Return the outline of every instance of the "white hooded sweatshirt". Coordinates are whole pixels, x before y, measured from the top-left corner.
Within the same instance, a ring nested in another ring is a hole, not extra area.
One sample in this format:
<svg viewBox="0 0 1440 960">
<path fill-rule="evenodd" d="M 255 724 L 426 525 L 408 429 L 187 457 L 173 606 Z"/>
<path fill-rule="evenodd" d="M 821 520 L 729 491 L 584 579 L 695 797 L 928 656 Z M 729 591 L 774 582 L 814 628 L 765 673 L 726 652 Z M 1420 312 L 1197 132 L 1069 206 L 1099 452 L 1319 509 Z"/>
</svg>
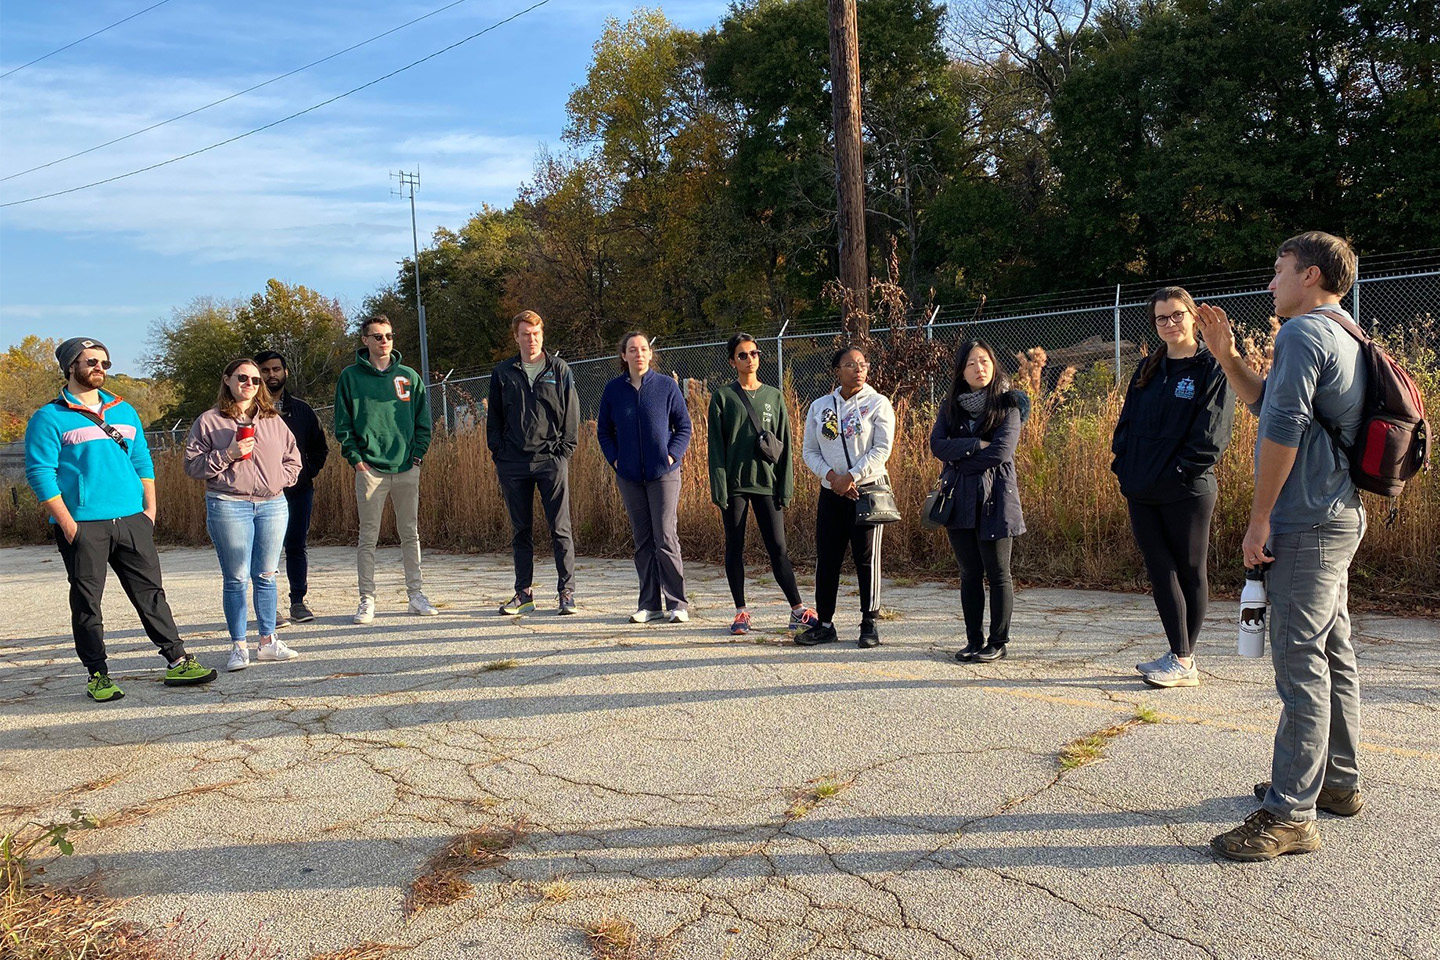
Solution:
<svg viewBox="0 0 1440 960">
<path fill-rule="evenodd" d="M 836 474 L 851 473 L 856 483 L 861 484 L 877 479 L 885 474 L 885 466 L 893 446 L 896 422 L 893 407 L 887 398 L 867 384 L 848 400 L 841 397 L 839 388 L 814 400 L 807 413 L 803 443 L 803 457 L 807 466 L 821 481 L 823 488 L 830 489 L 827 473 L 833 470 Z M 847 465 L 846 452 L 851 460 Z"/>
</svg>

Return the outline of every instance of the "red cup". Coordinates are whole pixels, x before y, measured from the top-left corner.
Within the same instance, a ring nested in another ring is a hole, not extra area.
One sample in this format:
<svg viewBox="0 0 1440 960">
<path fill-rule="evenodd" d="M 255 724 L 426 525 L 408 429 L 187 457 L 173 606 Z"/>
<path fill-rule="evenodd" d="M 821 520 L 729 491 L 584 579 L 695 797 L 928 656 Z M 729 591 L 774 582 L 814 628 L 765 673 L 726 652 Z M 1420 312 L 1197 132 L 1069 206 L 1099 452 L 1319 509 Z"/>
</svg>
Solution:
<svg viewBox="0 0 1440 960">
<path fill-rule="evenodd" d="M 236 433 L 236 440 L 253 439 L 255 432 L 253 424 L 245 424 L 238 426 Z M 244 460 L 250 459 L 251 455 L 249 452 L 237 459 Z"/>
</svg>

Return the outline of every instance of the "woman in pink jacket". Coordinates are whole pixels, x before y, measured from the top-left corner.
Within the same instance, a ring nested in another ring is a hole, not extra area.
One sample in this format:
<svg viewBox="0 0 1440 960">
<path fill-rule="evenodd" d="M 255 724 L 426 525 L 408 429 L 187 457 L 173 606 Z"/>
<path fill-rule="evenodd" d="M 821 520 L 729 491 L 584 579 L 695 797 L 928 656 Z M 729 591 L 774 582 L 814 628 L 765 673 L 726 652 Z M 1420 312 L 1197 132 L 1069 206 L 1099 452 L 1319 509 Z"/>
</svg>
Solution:
<svg viewBox="0 0 1440 960">
<path fill-rule="evenodd" d="M 276 579 L 288 518 L 288 505 L 282 491 L 295 483 L 302 466 L 294 436 L 276 411 L 254 360 L 245 357 L 230 362 L 225 369 L 215 407 L 202 414 L 193 424 L 185 445 L 185 469 L 189 476 L 206 482 L 207 528 L 217 551 L 223 578 L 222 603 L 233 646 L 226 669 L 233 671 L 248 667 L 246 581 L 252 583 L 253 605 L 260 637 L 257 659 L 263 661 L 293 660 L 298 654 L 286 646 L 276 635 L 278 589 Z"/>
</svg>

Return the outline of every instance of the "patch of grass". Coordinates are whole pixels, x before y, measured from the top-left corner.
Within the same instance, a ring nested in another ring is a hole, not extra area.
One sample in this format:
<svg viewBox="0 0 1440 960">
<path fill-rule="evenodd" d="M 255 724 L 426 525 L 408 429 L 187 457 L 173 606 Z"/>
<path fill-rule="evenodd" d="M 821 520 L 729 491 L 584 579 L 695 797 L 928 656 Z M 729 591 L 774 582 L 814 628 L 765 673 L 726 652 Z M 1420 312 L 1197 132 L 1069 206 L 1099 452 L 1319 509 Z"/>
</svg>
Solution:
<svg viewBox="0 0 1440 960">
<path fill-rule="evenodd" d="M 508 852 L 528 831 L 528 826 L 523 820 L 501 826 L 489 826 L 466 832 L 450 840 L 427 861 L 423 872 L 412 881 L 406 898 L 405 915 L 410 917 L 432 907 L 450 905 L 468 897 L 473 890 L 465 875 L 505 862 L 508 858 Z"/>
<path fill-rule="evenodd" d="M 498 660 L 490 661 L 482 665 L 479 669 L 480 672 L 490 672 L 514 669 L 520 665 L 519 659 L 508 658 Z"/>
<path fill-rule="evenodd" d="M 564 877 L 556 877 L 540 886 L 540 894 L 543 900 L 553 903 L 564 902 L 573 898 L 575 894 L 574 886 Z"/>
<path fill-rule="evenodd" d="M 1073 740 L 1062 747 L 1059 753 L 1059 761 L 1062 771 L 1070 771 L 1106 759 L 1105 751 L 1109 744 L 1135 725 L 1146 722 L 1154 722 L 1141 719 L 1138 708 L 1136 717 Z"/>
<path fill-rule="evenodd" d="M 831 775 L 808 781 L 806 785 L 797 792 L 784 815 L 786 822 L 793 822 L 804 818 L 825 800 L 834 796 L 850 785 L 848 781 L 839 780 L 838 775 Z"/>
<path fill-rule="evenodd" d="M 307 960 L 386 960 L 398 950 L 403 948 L 393 945 L 368 941 L 355 946 L 333 951 L 312 954 Z"/>
<path fill-rule="evenodd" d="M 908 587 L 913 586 L 919 581 L 915 578 L 904 576 L 894 576 L 890 578 L 892 584 L 897 587 Z"/>
<path fill-rule="evenodd" d="M 884 621 L 892 621 L 905 619 L 903 611 L 893 608 L 881 606 L 877 614 L 877 619 Z"/>
<path fill-rule="evenodd" d="M 1135 709 L 1135 719 L 1145 724 L 1153 724 L 1162 722 L 1160 715 L 1153 709 L 1147 706 L 1141 705 L 1137 705 Z"/>
<path fill-rule="evenodd" d="M 585 927 L 586 941 L 594 957 L 598 960 L 636 960 L 640 955 L 640 938 L 636 927 L 632 922 L 623 918 L 608 915 Z"/>
</svg>

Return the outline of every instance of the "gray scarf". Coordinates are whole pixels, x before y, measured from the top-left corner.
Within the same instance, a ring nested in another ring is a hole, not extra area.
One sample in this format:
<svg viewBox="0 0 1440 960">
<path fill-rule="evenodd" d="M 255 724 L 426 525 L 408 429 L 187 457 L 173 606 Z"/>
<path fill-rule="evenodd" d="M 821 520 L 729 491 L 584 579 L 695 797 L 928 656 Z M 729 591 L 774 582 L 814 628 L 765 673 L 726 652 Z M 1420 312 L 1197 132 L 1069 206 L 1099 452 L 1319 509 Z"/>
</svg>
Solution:
<svg viewBox="0 0 1440 960">
<path fill-rule="evenodd" d="M 957 395 L 956 400 L 961 409 L 970 415 L 971 419 L 978 419 L 979 415 L 984 411 L 988 397 L 986 392 L 980 391 L 971 391 Z"/>
</svg>

